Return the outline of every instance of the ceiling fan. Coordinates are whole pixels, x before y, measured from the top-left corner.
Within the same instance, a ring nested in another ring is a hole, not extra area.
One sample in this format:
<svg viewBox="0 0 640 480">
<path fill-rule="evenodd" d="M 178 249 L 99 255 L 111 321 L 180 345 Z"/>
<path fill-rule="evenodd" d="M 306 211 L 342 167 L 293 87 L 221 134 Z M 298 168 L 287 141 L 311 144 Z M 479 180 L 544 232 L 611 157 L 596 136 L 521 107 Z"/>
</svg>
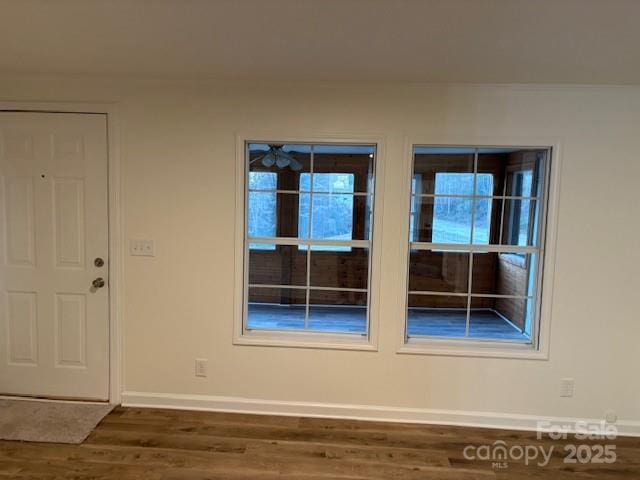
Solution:
<svg viewBox="0 0 640 480">
<path fill-rule="evenodd" d="M 283 168 L 290 167 L 293 171 L 298 171 L 302 169 L 302 164 L 291 155 L 291 153 L 283 151 L 284 145 L 270 144 L 268 152 L 254 159 L 249 163 L 261 162 L 264 167 L 271 168 L 274 164 L 279 168 Z"/>
</svg>

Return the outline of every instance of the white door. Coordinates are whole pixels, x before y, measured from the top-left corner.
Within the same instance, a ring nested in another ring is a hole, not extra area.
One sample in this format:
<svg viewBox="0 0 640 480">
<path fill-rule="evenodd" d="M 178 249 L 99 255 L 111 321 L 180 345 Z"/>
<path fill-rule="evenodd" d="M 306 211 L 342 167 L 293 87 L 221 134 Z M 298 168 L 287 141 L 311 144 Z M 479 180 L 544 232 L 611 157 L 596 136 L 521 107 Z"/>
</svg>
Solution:
<svg viewBox="0 0 640 480">
<path fill-rule="evenodd" d="M 109 370 L 107 134 L 105 115 L 95 114 L 0 112 L 0 394 L 108 400 Z"/>
</svg>

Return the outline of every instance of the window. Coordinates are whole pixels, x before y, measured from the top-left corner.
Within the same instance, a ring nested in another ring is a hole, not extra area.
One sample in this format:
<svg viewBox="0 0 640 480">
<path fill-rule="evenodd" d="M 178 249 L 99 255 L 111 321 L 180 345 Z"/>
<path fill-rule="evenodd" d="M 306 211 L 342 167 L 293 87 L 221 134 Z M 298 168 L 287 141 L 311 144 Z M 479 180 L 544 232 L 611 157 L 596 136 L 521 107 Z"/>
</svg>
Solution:
<svg viewBox="0 0 640 480">
<path fill-rule="evenodd" d="M 407 342 L 477 341 L 518 345 L 535 345 L 538 326 L 542 255 L 545 179 L 549 158 L 549 149 L 441 147 L 414 147 L 410 208 L 408 286 L 405 337 Z"/>
<path fill-rule="evenodd" d="M 374 166 L 376 147 L 372 145 L 316 144 L 265 144 L 248 142 L 246 152 L 246 187 L 243 335 L 267 335 L 305 332 L 319 337 L 326 335 L 367 339 L 369 332 L 369 301 L 371 238 L 373 206 Z"/>
</svg>

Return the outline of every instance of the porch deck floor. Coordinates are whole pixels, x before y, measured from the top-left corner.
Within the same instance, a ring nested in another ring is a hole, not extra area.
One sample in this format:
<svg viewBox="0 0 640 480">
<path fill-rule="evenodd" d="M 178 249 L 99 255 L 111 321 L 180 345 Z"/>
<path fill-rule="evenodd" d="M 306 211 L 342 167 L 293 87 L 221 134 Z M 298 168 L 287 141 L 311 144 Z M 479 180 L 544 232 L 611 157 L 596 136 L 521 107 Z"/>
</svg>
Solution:
<svg viewBox="0 0 640 480">
<path fill-rule="evenodd" d="M 409 336 L 465 337 L 466 312 L 461 310 L 409 308 L 408 330 Z M 308 329 L 316 331 L 351 333 L 366 333 L 366 308 L 353 306 L 321 306 L 311 305 L 309 311 Z M 251 329 L 281 330 L 304 329 L 305 307 L 294 305 L 252 304 L 248 305 L 248 318 L 247 327 Z M 469 337 L 508 340 L 529 340 L 526 335 L 492 310 L 471 310 Z"/>
</svg>

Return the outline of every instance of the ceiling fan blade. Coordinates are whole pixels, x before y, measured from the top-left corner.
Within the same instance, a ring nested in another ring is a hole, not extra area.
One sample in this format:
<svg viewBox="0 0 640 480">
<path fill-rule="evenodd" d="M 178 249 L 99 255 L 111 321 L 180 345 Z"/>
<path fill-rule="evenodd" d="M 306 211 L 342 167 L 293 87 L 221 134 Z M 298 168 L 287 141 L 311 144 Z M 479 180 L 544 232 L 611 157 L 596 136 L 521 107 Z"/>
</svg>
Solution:
<svg viewBox="0 0 640 480">
<path fill-rule="evenodd" d="M 293 170 L 297 171 L 301 169 L 302 169 L 302 164 L 293 156 L 294 152 L 280 152 L 287 160 L 287 165 Z"/>
<path fill-rule="evenodd" d="M 293 171 L 298 171 L 302 170 L 303 167 L 301 163 L 294 158 L 292 157 L 291 156 L 290 167 Z"/>
</svg>

